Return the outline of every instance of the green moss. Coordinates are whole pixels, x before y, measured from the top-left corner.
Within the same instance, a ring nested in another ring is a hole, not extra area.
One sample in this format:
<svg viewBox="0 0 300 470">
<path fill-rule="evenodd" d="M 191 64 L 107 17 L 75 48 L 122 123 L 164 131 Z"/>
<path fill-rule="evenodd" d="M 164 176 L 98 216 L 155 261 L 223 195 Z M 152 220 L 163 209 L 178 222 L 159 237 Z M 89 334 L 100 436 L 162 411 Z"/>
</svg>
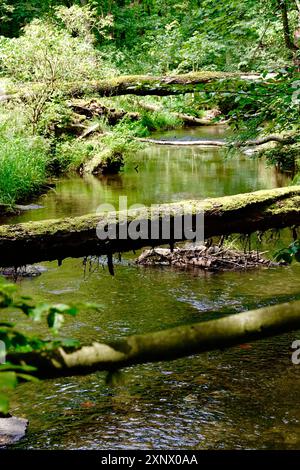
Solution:
<svg viewBox="0 0 300 470">
<path fill-rule="evenodd" d="M 227 78 L 239 78 L 239 74 L 233 73 L 216 72 L 208 71 L 203 71 L 185 74 L 164 76 L 138 75 L 129 75 L 119 76 L 105 80 L 102 80 L 76 85 L 66 88 L 67 93 L 75 96 L 87 93 L 97 93 L 100 95 L 108 96 L 124 92 L 129 92 L 131 87 L 133 93 L 138 91 L 148 93 L 146 91 L 158 89 L 158 95 L 160 90 L 170 91 L 170 94 L 178 92 L 182 93 L 183 89 L 186 91 L 196 91 L 198 86 L 209 83 L 216 80 Z"/>
<path fill-rule="evenodd" d="M 171 211 L 174 216 L 181 214 L 184 208 L 195 214 L 202 210 L 210 212 L 217 211 L 221 213 L 235 211 L 239 211 L 247 207 L 262 204 L 270 207 L 266 207 L 267 213 L 276 214 L 283 212 L 289 212 L 295 210 L 300 212 L 300 186 L 295 186 L 291 187 L 270 190 L 264 190 L 255 192 L 199 201 L 194 200 L 177 203 L 158 205 L 156 213 L 163 218 L 163 212 L 168 213 Z M 93 232 L 100 221 L 106 224 L 112 223 L 116 220 L 113 214 L 105 214 L 101 215 L 89 214 L 83 216 L 58 220 L 49 220 L 34 222 L 28 222 L 16 225 L 0 226 L 0 238 L 11 239 L 32 237 L 57 235 L 72 232 Z M 135 219 L 138 213 L 143 218 L 150 218 L 152 213 L 149 208 L 145 208 L 141 214 L 139 210 L 127 212 L 117 212 L 119 220 L 124 220 L 126 215 L 128 222 Z"/>
</svg>

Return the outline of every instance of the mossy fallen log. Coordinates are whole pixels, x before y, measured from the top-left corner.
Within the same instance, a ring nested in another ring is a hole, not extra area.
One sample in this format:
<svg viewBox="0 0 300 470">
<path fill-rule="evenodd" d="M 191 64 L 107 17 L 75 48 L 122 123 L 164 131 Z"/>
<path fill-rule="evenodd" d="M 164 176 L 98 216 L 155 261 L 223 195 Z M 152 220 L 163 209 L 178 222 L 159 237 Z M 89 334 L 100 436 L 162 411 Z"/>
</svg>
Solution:
<svg viewBox="0 0 300 470">
<path fill-rule="evenodd" d="M 99 255 L 130 251 L 144 247 L 166 244 L 173 244 L 177 241 L 191 240 L 191 230 L 200 229 L 199 218 L 204 215 L 204 238 L 235 233 L 246 234 L 276 228 L 281 228 L 300 225 L 300 186 L 288 187 L 202 200 L 185 201 L 125 211 L 83 215 L 79 217 L 54 220 L 48 220 L 0 226 L 0 266 L 19 266 L 47 260 L 62 260 L 68 257 L 81 257 L 87 255 Z M 99 239 L 99 232 L 103 233 L 108 230 L 114 235 L 109 238 Z M 191 229 L 187 234 L 184 229 L 178 233 L 178 226 L 185 226 L 187 219 Z M 136 227 L 136 237 L 127 236 Z"/>
<path fill-rule="evenodd" d="M 139 96 L 155 95 L 160 96 L 176 95 L 186 93 L 192 93 L 203 90 L 205 86 L 215 83 L 221 80 L 242 79 L 241 74 L 220 72 L 205 71 L 197 72 L 178 75 L 162 76 L 140 75 L 123 76 L 82 84 L 72 86 L 68 88 L 68 94 L 74 97 L 81 97 L 87 94 L 97 95 L 103 97 L 118 96 L 131 94 Z"/>
<path fill-rule="evenodd" d="M 243 73 L 235 73 L 212 71 L 200 71 L 185 74 L 158 76 L 144 75 L 125 75 L 116 77 L 85 82 L 65 82 L 60 84 L 60 90 L 64 93 L 65 97 L 80 98 L 87 96 L 110 97 L 114 96 L 129 95 L 143 96 L 152 95 L 160 96 L 177 95 L 188 93 L 205 92 L 215 92 L 215 86 L 222 82 L 222 92 L 227 92 L 236 93 L 240 90 L 245 90 L 253 81 L 264 83 L 268 86 L 268 80 L 271 76 L 263 77 L 259 74 Z M 8 101 L 18 99 L 26 99 L 32 95 L 32 93 L 37 93 L 42 86 L 38 83 L 34 82 L 25 84 L 21 86 L 12 84 L 0 97 L 0 101 Z M 234 91 L 232 88 L 232 81 L 234 81 Z"/>
<path fill-rule="evenodd" d="M 161 76 L 141 75 L 127 75 L 104 79 L 86 82 L 70 83 L 61 83 L 60 87 L 66 96 L 74 98 L 80 98 L 86 95 L 90 95 L 102 97 L 107 97 L 133 94 L 139 96 L 154 95 L 161 96 L 176 95 L 186 93 L 202 92 L 212 85 L 220 81 L 229 80 L 234 79 L 242 83 L 248 81 L 259 80 L 260 77 L 246 74 L 206 71 L 202 71 L 178 75 Z M 37 92 L 41 86 L 39 83 L 29 83 L 22 86 L 12 85 L 4 94 L 0 96 L 0 101 L 5 101 L 23 98 L 24 99 L 32 94 Z"/>
<path fill-rule="evenodd" d="M 271 306 L 238 314 L 230 315 L 220 319 L 191 324 L 151 333 L 131 336 L 107 343 L 94 342 L 91 346 L 85 346 L 71 352 L 67 352 L 61 348 L 53 351 L 11 354 L 6 359 L 14 364 L 26 363 L 37 367 L 36 375 L 41 378 L 86 374 L 100 370 L 112 370 L 137 364 L 151 362 L 169 360 L 213 350 L 221 349 L 275 335 L 300 328 L 300 300 L 294 302 Z"/>
</svg>

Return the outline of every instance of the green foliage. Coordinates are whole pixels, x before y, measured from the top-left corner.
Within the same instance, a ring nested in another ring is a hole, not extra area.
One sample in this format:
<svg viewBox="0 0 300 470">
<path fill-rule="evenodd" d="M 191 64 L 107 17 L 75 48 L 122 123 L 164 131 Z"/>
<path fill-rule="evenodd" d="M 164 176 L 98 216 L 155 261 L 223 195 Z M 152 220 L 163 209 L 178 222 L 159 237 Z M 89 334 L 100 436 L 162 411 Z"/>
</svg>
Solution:
<svg viewBox="0 0 300 470">
<path fill-rule="evenodd" d="M 3 204 L 12 204 L 18 201 L 25 199 L 40 190 L 41 186 L 46 183 L 47 175 L 48 145 L 46 141 L 40 137 L 33 137 L 25 133 L 25 132 L 17 121 L 10 116 L 5 122 L 0 123 L 0 202 Z"/>
<path fill-rule="evenodd" d="M 284 248 L 275 253 L 275 257 L 276 261 L 283 261 L 289 264 L 291 264 L 293 260 L 300 262 L 300 240 L 295 240 L 294 242 L 290 244 L 287 248 Z"/>
<path fill-rule="evenodd" d="M 45 115 L 49 109 L 49 103 L 60 102 L 63 95 L 63 90 L 68 82 L 91 80 L 116 73 L 115 69 L 109 64 L 103 60 L 102 56 L 94 46 L 92 29 L 96 21 L 93 10 L 86 7 L 81 8 L 77 7 L 68 8 L 60 7 L 52 19 L 44 20 L 36 19 L 24 27 L 20 36 L 16 38 L 0 38 L 0 69 L 3 75 L 10 78 L 19 84 L 30 82 L 35 84 L 27 89 L 23 101 L 26 106 L 24 110 L 32 127 L 33 134 L 39 132 L 40 122 L 47 119 Z"/>
<path fill-rule="evenodd" d="M 11 39 L 5 38 L 1 38 L 1 65 L 3 73 L 7 76 L 11 76 L 15 80 L 19 82 L 34 81 L 32 82 L 45 83 L 54 86 L 57 81 L 70 81 L 89 79 L 96 76 L 97 71 L 101 63 L 99 55 L 90 42 L 84 40 L 79 37 L 73 37 L 65 30 L 58 27 L 50 21 L 34 20 L 29 25 L 25 26 L 20 37 Z"/>
<path fill-rule="evenodd" d="M 48 326 L 56 334 L 64 320 L 64 315 L 76 315 L 78 310 L 76 307 L 72 307 L 62 304 L 53 305 L 45 304 L 35 305 L 31 298 L 23 296 L 19 297 L 16 296 L 16 286 L 12 284 L 8 284 L 1 280 L 0 285 L 0 309 L 17 309 L 34 321 L 39 321 L 45 316 Z M 37 337 L 29 336 L 15 328 L 15 325 L 7 322 L 0 322 L 0 340 L 4 342 L 7 354 L 14 352 L 40 351 L 58 346 L 58 342 L 47 341 Z M 7 391 L 15 388 L 19 380 L 35 380 L 31 373 L 36 369 L 27 365 L 16 366 L 6 361 L 5 363 L 0 365 L 0 413 L 7 414 L 9 409 L 9 401 L 5 393 Z M 59 343 L 64 344 L 60 340 Z"/>
<path fill-rule="evenodd" d="M 110 12 L 114 20 L 111 30 L 113 39 L 106 49 L 106 53 L 111 56 L 121 69 L 133 72 L 165 73 L 171 70 L 188 71 L 203 69 L 216 70 L 260 70 L 280 64 L 285 65 L 290 59 L 290 52 L 285 48 L 281 15 L 277 0 L 230 0 L 174 1 L 155 0 L 138 2 L 105 2 L 97 7 L 99 12 Z M 295 2 L 288 2 L 290 26 L 291 32 L 296 26 L 297 17 Z"/>
<path fill-rule="evenodd" d="M 276 166 L 279 170 L 286 171 L 294 172 L 297 166 L 296 162 L 300 155 L 300 148 L 297 146 L 285 146 L 279 145 L 274 148 L 267 150 L 261 151 L 259 155 L 266 158 L 268 164 Z"/>
<path fill-rule="evenodd" d="M 142 116 L 141 123 L 149 132 L 161 129 L 165 130 L 171 129 L 182 126 L 182 121 L 177 117 L 173 114 L 166 111 L 158 111 L 154 112 L 144 112 Z"/>
<path fill-rule="evenodd" d="M 210 96 L 211 101 L 215 103 L 221 100 L 223 111 L 231 118 L 232 126 L 236 132 L 236 140 L 245 140 L 262 135 L 288 133 L 293 135 L 296 140 L 299 140 L 300 127 L 299 114 L 299 94 L 300 74 L 291 66 L 269 76 L 265 72 L 263 80 L 254 81 L 249 83 L 236 83 L 229 81 L 226 85 L 228 91 L 223 91 L 224 84 L 219 84 Z M 297 156 L 297 146 L 289 151 L 285 149 L 278 148 L 268 154 L 269 160 L 280 164 L 283 162 L 291 163 L 293 158 Z M 278 154 L 276 158 L 276 151 Z"/>
<path fill-rule="evenodd" d="M 2 22 L 0 29 L 5 36 L 0 37 L 0 72 L 22 87 L 22 113 L 31 126 L 32 134 L 52 138 L 52 156 L 46 163 L 46 170 L 53 173 L 75 169 L 101 151 L 101 144 L 76 142 L 64 135 L 72 116 L 64 98 L 64 91 L 75 83 L 118 75 L 121 71 L 133 73 L 173 73 L 195 71 L 200 69 L 233 71 L 238 70 L 272 72 L 275 76 L 268 76 L 267 87 L 264 80 L 246 83 L 222 82 L 208 93 L 197 93 L 188 97 L 176 97 L 161 111 L 152 113 L 141 110 L 142 119 L 135 122 L 125 120 L 112 129 L 113 134 L 104 138 L 103 143 L 111 149 L 111 156 L 119 157 L 132 151 L 132 137 L 143 137 L 156 130 L 174 128 L 182 124 L 170 111 L 174 110 L 200 116 L 202 109 L 218 106 L 232 120 L 239 139 L 247 139 L 263 134 L 291 131 L 297 134 L 299 129 L 299 104 L 297 100 L 299 74 L 292 65 L 292 52 L 286 44 L 281 10 L 277 0 L 221 0 L 217 3 L 213 0 L 149 0 L 134 2 L 128 0 L 111 2 L 48 0 L 44 2 L 20 0 L 16 2 L 6 0 L 0 3 Z M 291 167 L 295 154 L 278 148 L 267 153 L 268 161 L 282 168 Z M 23 192 L 4 183 L 2 201 L 11 202 L 35 190 L 27 187 Z M 298 19 L 296 3 L 290 0 L 286 2 L 290 32 L 296 30 Z M 2 174 L 8 174 L 10 165 L 14 176 L 17 172 L 18 162 L 8 158 L 4 151 Z M 28 147 L 28 138 L 11 145 L 8 154 L 13 154 L 13 148 L 25 158 L 25 151 Z M 38 174 L 36 187 L 40 187 L 46 176 L 36 162 L 34 166 Z M 41 151 L 40 161 L 44 161 L 45 151 Z"/>
<path fill-rule="evenodd" d="M 125 158 L 129 156 L 134 152 L 141 147 L 141 144 L 136 141 L 132 138 L 135 134 L 135 129 L 132 125 L 134 124 L 130 122 L 126 120 L 120 122 L 114 129 L 113 133 L 108 133 L 102 140 L 106 147 L 110 148 L 110 154 L 113 156 L 117 156 L 121 155 Z"/>
<path fill-rule="evenodd" d="M 113 19 L 112 15 L 101 16 L 97 14 L 97 10 L 93 6 L 85 5 L 77 6 L 79 5 L 72 5 L 71 7 L 61 6 L 55 8 L 55 18 L 61 21 L 62 25 L 72 37 L 78 37 L 84 40 L 92 43 L 96 41 L 95 33 L 98 38 L 111 39 L 110 32 L 113 25 Z"/>
<path fill-rule="evenodd" d="M 286 64 L 290 57 L 290 53 L 285 46 L 281 12 L 277 0 L 221 0 L 217 2 L 213 0 L 147 0 L 135 2 L 124 0 L 97 2 L 93 0 L 80 1 L 46 0 L 42 2 L 35 0 L 3 0 L 0 5 L 1 24 L 0 32 L 6 36 L 18 36 L 22 27 L 37 19 L 52 19 L 74 38 L 84 39 L 89 43 L 94 42 L 124 70 L 135 72 L 162 72 L 170 70 L 194 70 L 204 68 L 226 70 L 247 69 L 260 70 L 278 63 Z M 287 5 L 291 32 L 295 29 L 298 20 L 296 2 L 288 0 Z"/>
<path fill-rule="evenodd" d="M 141 108 L 140 112 L 141 118 L 137 121 L 130 122 L 132 121 L 125 119 L 115 126 L 113 130 L 114 137 L 109 137 L 108 139 L 112 144 L 116 136 L 119 143 L 122 141 L 122 137 L 127 142 L 126 147 L 128 147 L 129 151 L 136 149 L 136 145 L 132 141 L 132 137 L 144 137 L 149 135 L 152 131 L 173 129 L 181 126 L 182 122 L 180 119 L 170 112 L 166 111 L 161 111 L 149 112 Z M 131 141 L 132 149 L 128 146 Z"/>
<path fill-rule="evenodd" d="M 81 164 L 92 158 L 95 152 L 99 150 L 100 144 L 87 141 L 83 140 L 71 140 L 69 139 L 64 141 L 58 142 L 56 146 L 55 156 L 51 159 L 50 166 L 55 169 L 56 174 L 57 173 L 69 171 L 77 171 Z"/>
<path fill-rule="evenodd" d="M 15 353 L 36 351 L 37 352 L 48 351 L 59 347 L 72 348 L 80 347 L 78 341 L 56 337 L 65 320 L 65 316 L 69 316 L 73 317 L 77 315 L 80 308 L 86 308 L 99 309 L 99 305 L 93 304 L 71 305 L 61 304 L 35 303 L 31 297 L 18 295 L 16 285 L 8 283 L 4 280 L 0 280 L 0 313 L 8 309 L 9 312 L 16 310 L 23 314 L 31 321 L 38 322 L 45 320 L 47 326 L 54 337 L 52 339 L 46 340 L 38 336 L 29 335 L 19 330 L 15 324 L 5 321 L 0 320 L 0 340 L 3 341 L 6 347 L 6 356 Z M 0 365 L 0 414 L 7 414 L 9 409 L 9 402 L 6 392 L 16 387 L 19 381 L 30 380 L 36 381 L 37 380 L 32 374 L 36 369 L 29 365 L 15 365 L 8 361 Z"/>
<path fill-rule="evenodd" d="M 60 98 L 58 93 L 55 98 L 53 95 L 53 99 L 47 102 L 44 107 L 42 112 L 36 124 L 36 132 L 40 135 L 42 135 L 48 138 L 55 138 L 58 134 L 62 133 L 63 135 L 65 129 L 71 124 L 72 120 L 72 112 L 70 108 L 64 100 Z M 29 111 L 29 121 L 30 119 L 30 110 L 27 105 L 24 110 L 24 115 L 27 116 Z"/>
</svg>

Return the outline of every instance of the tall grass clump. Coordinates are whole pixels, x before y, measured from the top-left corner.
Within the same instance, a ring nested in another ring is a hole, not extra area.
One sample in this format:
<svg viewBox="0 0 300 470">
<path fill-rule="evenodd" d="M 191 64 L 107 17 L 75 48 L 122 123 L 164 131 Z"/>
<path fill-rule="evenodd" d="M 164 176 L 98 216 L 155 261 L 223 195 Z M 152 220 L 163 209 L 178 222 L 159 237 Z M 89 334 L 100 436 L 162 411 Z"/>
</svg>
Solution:
<svg viewBox="0 0 300 470">
<path fill-rule="evenodd" d="M 30 196 L 38 192 L 45 183 L 47 178 L 47 171 L 48 149 L 47 144 L 43 138 L 29 136 L 18 130 L 13 132 L 6 123 L 0 126 L 0 203 L 5 204 L 12 205 L 17 202 L 26 200 Z"/>
<path fill-rule="evenodd" d="M 149 131 L 167 130 L 176 128 L 182 126 L 182 121 L 178 117 L 171 113 L 167 111 L 158 111 L 154 112 L 143 112 L 141 122 L 142 125 Z"/>
<path fill-rule="evenodd" d="M 161 130 L 168 130 L 177 128 L 183 125 L 182 121 L 175 115 L 167 111 L 163 111 L 149 112 L 141 109 L 141 118 L 137 121 L 130 121 L 125 119 L 123 120 L 113 128 L 113 132 L 116 137 L 121 133 L 124 138 L 125 136 L 126 141 L 130 140 L 134 137 L 145 137 L 149 136 L 151 132 Z"/>
</svg>

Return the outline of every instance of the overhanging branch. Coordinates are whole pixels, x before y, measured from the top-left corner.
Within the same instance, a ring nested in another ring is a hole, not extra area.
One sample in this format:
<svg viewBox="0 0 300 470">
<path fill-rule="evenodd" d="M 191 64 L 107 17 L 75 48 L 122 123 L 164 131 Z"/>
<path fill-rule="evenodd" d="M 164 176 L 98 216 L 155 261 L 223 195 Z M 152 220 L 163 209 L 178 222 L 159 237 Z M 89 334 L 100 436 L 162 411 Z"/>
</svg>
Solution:
<svg viewBox="0 0 300 470">
<path fill-rule="evenodd" d="M 26 363 L 37 367 L 36 375 L 41 378 L 76 375 L 85 375 L 96 371 L 116 369 L 142 363 L 169 360 L 213 350 L 227 348 L 241 343 L 260 339 L 300 328 L 300 301 L 291 302 L 232 315 L 219 319 L 169 329 L 147 334 L 130 336 L 113 342 L 103 343 L 96 342 L 89 346 L 85 346 L 68 354 L 61 348 L 54 351 L 11 354 L 7 359 L 14 364 Z"/>
</svg>

